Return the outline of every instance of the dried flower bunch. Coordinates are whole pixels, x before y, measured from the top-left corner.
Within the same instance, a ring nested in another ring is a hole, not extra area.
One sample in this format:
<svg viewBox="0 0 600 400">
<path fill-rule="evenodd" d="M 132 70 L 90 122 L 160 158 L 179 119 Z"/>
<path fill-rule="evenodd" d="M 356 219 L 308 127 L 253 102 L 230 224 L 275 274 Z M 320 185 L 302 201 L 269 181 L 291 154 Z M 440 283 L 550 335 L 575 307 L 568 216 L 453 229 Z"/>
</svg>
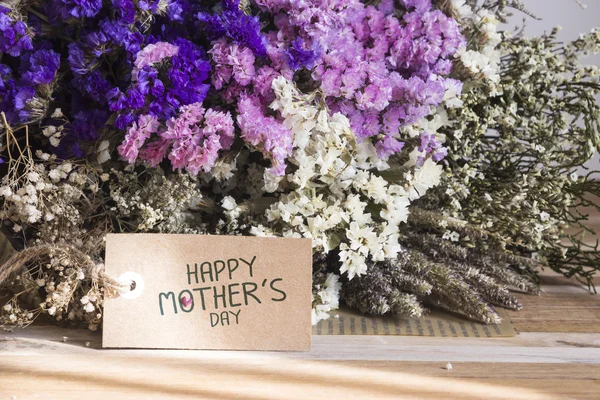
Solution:
<svg viewBox="0 0 600 400">
<path fill-rule="evenodd" d="M 20 1 L 0 2 L 0 166 L 3 170 L 0 197 L 3 231 L 18 250 L 0 270 L 0 285 L 10 298 L 0 313 L 0 325 L 25 327 L 41 313 L 63 323 L 99 327 L 104 297 L 120 287 L 103 272 L 103 236 L 110 232 L 149 232 L 304 237 L 314 240 L 313 323 L 328 317 L 342 302 L 365 313 L 422 316 L 427 307 L 441 307 L 487 323 L 500 322 L 493 306 L 517 309 L 521 306 L 508 289 L 536 293 L 535 270 L 544 265 L 589 282 L 597 265 L 598 250 L 586 248 L 582 236 L 565 234 L 566 226 L 585 228 L 585 217 L 572 211 L 573 206 L 590 203 L 589 194 L 599 194 L 598 185 L 586 177 L 572 175 L 598 149 L 598 68 L 581 66 L 579 56 L 599 50 L 600 37 L 597 30 L 569 44 L 557 44 L 554 33 L 530 40 L 498 31 L 510 8 L 525 11 L 520 1 L 436 0 L 334 0 L 302 1 L 280 0 L 164 0 Z"/>
</svg>

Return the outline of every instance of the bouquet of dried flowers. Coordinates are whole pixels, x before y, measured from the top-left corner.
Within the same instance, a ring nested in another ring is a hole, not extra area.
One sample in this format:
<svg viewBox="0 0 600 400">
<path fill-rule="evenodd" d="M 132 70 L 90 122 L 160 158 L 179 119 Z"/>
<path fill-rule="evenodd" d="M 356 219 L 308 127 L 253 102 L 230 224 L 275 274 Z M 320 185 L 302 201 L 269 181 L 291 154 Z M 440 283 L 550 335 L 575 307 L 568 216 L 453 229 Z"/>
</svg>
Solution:
<svg viewBox="0 0 600 400">
<path fill-rule="evenodd" d="M 566 225 L 585 228 L 585 217 L 571 210 L 599 192 L 595 182 L 572 174 L 598 149 L 598 68 L 581 66 L 579 55 L 599 51 L 600 35 L 595 31 L 568 45 L 556 44 L 554 33 L 531 40 L 496 30 L 510 8 L 525 10 L 520 1 L 432 0 L 327 0 L 305 1 L 279 0 L 66 0 L 32 1 L 0 1 L 0 207 L 3 231 L 18 251 L 0 268 L 0 284 L 10 295 L 0 314 L 0 325 L 24 327 L 42 313 L 62 323 L 97 329 L 102 317 L 102 301 L 120 286 L 103 272 L 103 237 L 110 232 L 148 232 L 303 237 L 314 240 L 313 323 L 325 318 L 343 302 L 366 313 L 421 316 L 428 307 L 441 307 L 487 323 L 500 321 L 493 307 L 520 308 L 509 289 L 535 293 L 535 271 L 541 264 L 590 282 L 598 260 L 596 249 L 586 249 L 582 236 L 565 234 Z"/>
</svg>

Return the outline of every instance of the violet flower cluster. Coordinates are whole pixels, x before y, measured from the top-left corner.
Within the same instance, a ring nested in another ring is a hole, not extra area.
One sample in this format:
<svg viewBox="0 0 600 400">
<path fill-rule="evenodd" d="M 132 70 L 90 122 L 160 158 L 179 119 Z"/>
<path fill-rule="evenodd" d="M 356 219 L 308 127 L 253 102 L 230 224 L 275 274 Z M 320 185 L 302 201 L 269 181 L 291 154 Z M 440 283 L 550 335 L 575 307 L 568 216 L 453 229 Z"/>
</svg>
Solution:
<svg viewBox="0 0 600 400">
<path fill-rule="evenodd" d="M 461 83 L 449 78 L 453 56 L 465 43 L 456 21 L 431 5 L 431 0 L 382 0 L 376 7 L 357 0 L 316 0 L 312 1 L 268 0 L 196 2 L 185 0 L 52 0 L 26 8 L 19 2 L 9 8 L 0 6 L 0 95 L 0 107 L 12 125 L 36 121 L 44 126 L 58 123 L 51 116 L 53 109 L 60 108 L 64 114 L 60 144 L 55 137 L 49 148 L 61 158 L 93 156 L 100 142 L 107 142 L 124 161 L 157 166 L 167 159 L 173 170 L 208 171 L 237 138 L 241 145 L 261 154 L 265 166 L 274 176 L 284 176 L 293 148 L 293 133 L 279 114 L 268 107 L 275 98 L 271 83 L 280 76 L 320 95 L 331 112 L 340 112 L 347 117 L 358 142 L 371 141 L 382 161 L 404 150 L 405 145 L 403 129 L 430 115 L 443 100 L 447 89 L 459 94 Z M 447 152 L 435 136 L 422 133 L 419 164 L 427 157 L 440 162 Z"/>
<path fill-rule="evenodd" d="M 27 31 L 27 26 L 23 21 L 15 19 L 13 14 L 10 9 L 4 6 L 0 5 L 0 53 L 6 53 L 11 56 L 17 57 L 24 51 L 33 50 L 32 40 Z"/>
</svg>

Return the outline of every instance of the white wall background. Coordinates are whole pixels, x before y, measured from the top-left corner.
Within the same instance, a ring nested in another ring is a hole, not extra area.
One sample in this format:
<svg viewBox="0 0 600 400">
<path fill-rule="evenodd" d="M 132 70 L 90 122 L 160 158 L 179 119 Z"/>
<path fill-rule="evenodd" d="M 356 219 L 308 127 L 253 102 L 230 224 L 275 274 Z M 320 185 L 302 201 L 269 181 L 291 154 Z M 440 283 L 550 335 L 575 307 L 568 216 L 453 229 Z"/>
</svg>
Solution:
<svg viewBox="0 0 600 400">
<path fill-rule="evenodd" d="M 513 17 L 512 17 L 506 30 L 511 30 L 516 26 L 522 26 L 522 21 L 525 16 L 526 20 L 525 36 L 531 36 L 538 35 L 549 31 L 556 26 L 560 26 L 564 29 L 558 35 L 559 40 L 569 41 L 577 38 L 580 33 L 585 33 L 590 31 L 594 28 L 600 28 L 600 0 L 579 0 L 585 5 L 585 9 L 581 8 L 575 0 L 522 0 L 527 9 L 538 17 L 543 18 L 540 21 L 529 18 L 520 12 L 515 10 Z M 600 170 L 600 155 L 597 154 L 595 158 L 591 160 L 588 166 L 593 169 Z M 585 61 L 590 64 L 600 65 L 600 55 L 589 56 Z M 600 101 L 600 97 L 596 100 Z"/>
</svg>

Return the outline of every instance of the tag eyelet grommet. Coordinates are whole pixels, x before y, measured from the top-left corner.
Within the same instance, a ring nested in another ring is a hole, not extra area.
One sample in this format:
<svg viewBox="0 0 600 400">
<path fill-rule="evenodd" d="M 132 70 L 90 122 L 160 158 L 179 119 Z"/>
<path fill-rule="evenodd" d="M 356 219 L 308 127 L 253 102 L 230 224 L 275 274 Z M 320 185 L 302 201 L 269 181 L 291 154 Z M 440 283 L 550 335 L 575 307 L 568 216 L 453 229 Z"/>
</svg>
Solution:
<svg viewBox="0 0 600 400">
<path fill-rule="evenodd" d="M 119 277 L 118 280 L 122 285 L 126 286 L 126 289 L 119 291 L 120 297 L 127 299 L 133 299 L 139 297 L 143 291 L 144 287 L 144 281 L 142 277 L 138 273 L 132 272 L 126 272 Z"/>
</svg>

